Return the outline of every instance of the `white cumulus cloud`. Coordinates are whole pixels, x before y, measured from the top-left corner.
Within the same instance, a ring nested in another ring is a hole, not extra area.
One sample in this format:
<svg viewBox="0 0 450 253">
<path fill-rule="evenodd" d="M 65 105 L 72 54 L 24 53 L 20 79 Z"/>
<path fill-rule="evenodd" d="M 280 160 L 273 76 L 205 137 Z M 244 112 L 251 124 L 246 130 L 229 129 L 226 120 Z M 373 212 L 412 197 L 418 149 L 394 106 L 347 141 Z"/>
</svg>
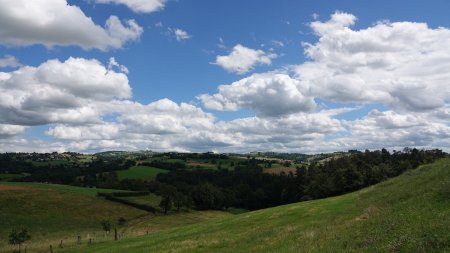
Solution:
<svg viewBox="0 0 450 253">
<path fill-rule="evenodd" d="M 128 83 L 128 77 L 124 74 L 109 70 L 97 60 L 80 58 L 70 58 L 63 62 L 56 60 L 48 60 L 37 67 L 25 66 L 11 72 L 0 72 L 0 115 L 1 113 L 0 123 L 24 125 L 35 125 L 53 123 L 69 123 L 98 121 L 99 115 L 98 103 L 110 103 L 117 99 L 125 99 L 131 97 L 131 89 Z"/>
<path fill-rule="evenodd" d="M 313 97 L 305 96 L 301 89 L 300 82 L 286 74 L 281 74 L 268 73 L 264 74 L 255 74 L 249 77 L 240 80 L 229 85 L 221 85 L 218 89 L 218 93 L 212 95 L 204 94 L 198 97 L 207 108 L 224 111 L 236 111 L 243 108 L 255 110 L 259 116 L 277 116 L 304 111 L 308 112 L 315 109 L 315 103 Z"/>
<path fill-rule="evenodd" d="M 257 64 L 264 65 L 270 65 L 273 59 L 277 57 L 277 55 L 273 53 L 267 53 L 262 50 L 257 50 L 249 48 L 239 44 L 237 44 L 232 50 L 229 55 L 217 56 L 215 63 L 223 68 L 228 71 L 233 73 L 242 74 L 246 73 L 254 68 Z"/>
<path fill-rule="evenodd" d="M 353 14 L 337 12 L 327 21 L 313 21 L 310 26 L 318 37 L 316 42 L 303 45 L 308 61 L 284 70 L 252 75 L 219 87 L 216 93 L 199 95 L 198 98 L 205 108 L 222 111 L 252 110 L 257 115 L 243 118 L 238 112 L 232 120 L 221 120 L 196 105 L 181 102 L 177 103 L 167 98 L 144 104 L 133 101 L 126 68 L 113 58 L 104 64 L 94 59 L 70 58 L 65 61 L 49 60 L 37 66 L 20 66 L 14 71 L 0 72 L 0 151 L 57 151 L 65 150 L 91 152 L 114 149 L 129 150 L 149 149 L 156 150 L 239 152 L 260 151 L 299 152 L 324 152 L 341 150 L 408 146 L 445 148 L 448 152 L 450 145 L 450 49 L 450 30 L 444 27 L 432 28 L 423 23 L 405 22 L 378 22 L 366 28 L 354 29 L 357 19 Z M 232 72 L 245 74 L 259 64 L 270 64 L 275 55 L 237 45 L 228 56 L 218 56 L 217 64 Z M 50 124 L 46 134 L 54 138 L 48 141 L 24 138 L 22 134 L 29 126 Z M 117 37 L 128 36 L 126 30 L 115 28 Z M 107 27 L 117 26 L 113 20 Z"/>
<path fill-rule="evenodd" d="M 167 1 L 168 0 L 95 0 L 96 3 L 107 4 L 118 4 L 127 6 L 129 8 L 135 12 L 140 13 L 149 13 L 157 11 L 163 9 Z"/>
<path fill-rule="evenodd" d="M 433 29 L 429 27 L 425 23 L 403 22 L 380 22 L 366 29 L 354 30 L 350 28 L 356 21 L 355 15 L 344 13 L 334 13 L 329 21 L 324 22 L 316 21 L 310 24 L 312 28 L 319 37 L 319 41 L 315 44 L 305 44 L 305 53 L 311 60 L 297 67 L 297 78 L 301 81 L 302 85 L 310 87 L 310 95 L 338 102 L 352 102 L 365 104 L 372 103 L 382 103 L 398 111 L 416 111 L 433 110 L 445 106 L 450 98 L 450 65 L 450 29 L 441 27 Z"/>
<path fill-rule="evenodd" d="M 62 140 L 74 140 L 78 141 L 91 140 L 111 140 L 119 138 L 119 128 L 116 124 L 112 123 L 102 123 L 98 124 L 79 126 L 75 126 L 64 124 L 59 124 L 47 130 L 46 133 L 49 135 Z"/>
<path fill-rule="evenodd" d="M 0 124 L 0 139 L 2 139 L 12 137 L 20 134 L 24 132 L 26 128 L 25 126 L 18 125 L 4 124 Z"/>
<path fill-rule="evenodd" d="M 107 50 L 113 48 L 120 48 L 128 42 L 138 40 L 143 32 L 143 28 L 138 25 L 134 20 L 126 20 L 122 22 L 115 16 L 110 16 L 106 22 L 105 27 L 95 24 L 91 18 L 86 16 L 80 8 L 74 5 L 69 5 L 66 0 L 17 0 L 13 1 L 5 0 L 0 0 L 0 44 L 11 46 L 27 46 L 37 44 L 41 44 L 48 47 L 76 45 L 86 49 L 96 48 L 102 50 Z"/>
<path fill-rule="evenodd" d="M 430 148 L 437 147 L 449 147 L 450 143 L 450 125 L 432 120 L 428 115 L 423 113 L 415 114 L 401 114 L 391 111 L 381 112 L 377 110 L 373 110 L 364 117 L 351 123 L 351 135 L 337 140 L 345 145 L 361 149 L 366 148 L 397 147 L 403 147 L 407 146 L 416 147 L 426 147 Z"/>
<path fill-rule="evenodd" d="M 173 30 L 175 36 L 178 42 L 179 41 L 186 40 L 190 38 L 191 38 L 191 34 L 190 36 L 186 31 L 177 28 Z"/>
</svg>

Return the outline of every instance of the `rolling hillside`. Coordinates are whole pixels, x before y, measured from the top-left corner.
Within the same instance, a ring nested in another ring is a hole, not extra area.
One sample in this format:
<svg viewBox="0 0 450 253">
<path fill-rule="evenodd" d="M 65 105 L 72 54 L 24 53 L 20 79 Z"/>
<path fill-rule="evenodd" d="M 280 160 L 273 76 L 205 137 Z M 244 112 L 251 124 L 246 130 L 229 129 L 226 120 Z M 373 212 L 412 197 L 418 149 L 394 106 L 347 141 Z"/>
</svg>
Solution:
<svg viewBox="0 0 450 253">
<path fill-rule="evenodd" d="M 231 215 L 224 212 L 213 211 L 178 213 L 168 216 L 150 214 L 144 211 L 121 204 L 105 200 L 96 196 L 97 192 L 111 192 L 116 190 L 85 188 L 62 185 L 31 183 L 12 183 L 0 182 L 0 252 L 11 252 L 16 248 L 9 244 L 7 240 L 9 232 L 13 229 L 19 229 L 26 228 L 32 236 L 31 240 L 26 243 L 27 252 L 47 252 L 50 244 L 54 246 L 54 252 L 60 251 L 59 244 L 63 239 L 63 247 L 76 244 L 77 236 L 80 235 L 83 243 L 87 243 L 89 237 L 96 242 L 113 238 L 113 234 L 106 237 L 100 226 L 101 220 L 109 220 L 115 223 L 122 217 L 128 222 L 118 230 L 126 236 L 144 234 L 148 231 L 158 231 L 203 221 L 211 218 Z"/>
<path fill-rule="evenodd" d="M 91 245 L 76 246 L 63 252 L 128 252 L 132 253 L 145 252 L 445 252 L 450 250 L 450 159 L 443 159 L 432 164 L 423 166 L 405 173 L 398 177 L 353 193 L 335 197 L 293 204 L 227 217 L 219 218 L 193 225 L 152 233 L 148 235 L 124 239 L 117 242 L 102 242 Z"/>
<path fill-rule="evenodd" d="M 11 252 L 13 248 L 7 244 L 7 237 L 9 232 L 13 229 L 27 228 L 32 236 L 32 240 L 28 244 L 28 252 L 33 252 L 36 250 L 46 248 L 51 244 L 56 245 L 62 240 L 67 243 L 75 240 L 79 234 L 85 241 L 88 236 L 94 238 L 103 234 L 99 225 L 101 220 L 106 219 L 116 220 L 121 217 L 127 219 L 131 219 L 147 214 L 143 211 L 108 201 L 95 197 L 98 189 L 94 189 L 57 185 L 30 183 L 0 183 L 0 190 L 0 242 L 0 252 Z M 103 192 L 108 192 L 108 190 L 99 190 Z"/>
</svg>

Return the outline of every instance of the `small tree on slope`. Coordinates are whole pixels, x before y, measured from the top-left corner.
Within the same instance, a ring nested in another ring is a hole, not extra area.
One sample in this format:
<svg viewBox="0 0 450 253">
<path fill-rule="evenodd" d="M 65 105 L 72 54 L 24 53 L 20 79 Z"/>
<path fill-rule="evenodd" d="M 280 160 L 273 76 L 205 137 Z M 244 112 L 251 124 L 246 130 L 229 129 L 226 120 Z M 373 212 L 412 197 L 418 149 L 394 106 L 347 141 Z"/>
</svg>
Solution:
<svg viewBox="0 0 450 253">
<path fill-rule="evenodd" d="M 9 243 L 13 245 L 18 245 L 18 252 L 20 253 L 21 251 L 21 247 L 22 243 L 31 239 L 31 237 L 26 229 L 22 229 L 21 231 L 14 230 L 13 229 L 9 235 Z"/>
</svg>

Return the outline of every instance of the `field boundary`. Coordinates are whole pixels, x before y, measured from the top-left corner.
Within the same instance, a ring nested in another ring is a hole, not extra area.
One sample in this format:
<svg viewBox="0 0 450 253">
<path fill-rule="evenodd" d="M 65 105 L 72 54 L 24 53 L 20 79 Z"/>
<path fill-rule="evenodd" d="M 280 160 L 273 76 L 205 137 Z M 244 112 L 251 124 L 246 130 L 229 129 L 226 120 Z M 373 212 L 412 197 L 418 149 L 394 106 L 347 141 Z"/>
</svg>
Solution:
<svg viewBox="0 0 450 253">
<path fill-rule="evenodd" d="M 104 193 L 98 192 L 97 195 L 98 197 L 102 197 L 107 200 L 123 204 L 142 210 L 150 212 L 154 214 L 156 214 L 157 210 L 154 206 L 145 204 L 141 204 L 137 203 L 121 198 L 122 197 L 139 196 L 143 196 L 148 195 L 151 193 L 142 191 L 140 192 L 122 192 Z"/>
</svg>

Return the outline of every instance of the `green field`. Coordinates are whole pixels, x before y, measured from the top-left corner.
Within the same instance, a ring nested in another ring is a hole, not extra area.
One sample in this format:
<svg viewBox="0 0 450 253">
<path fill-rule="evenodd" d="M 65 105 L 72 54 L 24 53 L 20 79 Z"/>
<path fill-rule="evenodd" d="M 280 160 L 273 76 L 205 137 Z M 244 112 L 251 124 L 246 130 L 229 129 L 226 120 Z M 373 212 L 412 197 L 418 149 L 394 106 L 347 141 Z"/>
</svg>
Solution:
<svg viewBox="0 0 450 253">
<path fill-rule="evenodd" d="M 187 164 L 190 167 L 194 169 L 198 168 L 205 169 L 211 169 L 216 170 L 220 165 L 220 168 L 230 170 L 234 168 L 234 166 L 237 166 L 239 162 L 245 161 L 245 159 L 243 158 L 230 157 L 229 159 L 188 159 Z"/>
<path fill-rule="evenodd" d="M 27 228 L 33 239 L 27 244 L 28 252 L 36 252 L 48 248 L 50 244 L 56 245 L 62 240 L 66 243 L 74 243 L 78 235 L 82 236 L 83 240 L 87 240 L 87 237 L 98 239 L 103 239 L 103 233 L 99 224 L 101 220 L 106 219 L 116 220 L 121 217 L 127 219 L 133 219 L 147 214 L 146 212 L 120 204 L 104 200 L 95 196 L 98 189 L 84 188 L 58 185 L 27 183 L 0 183 L 0 252 L 11 252 L 13 247 L 7 244 L 7 237 L 9 232 L 13 229 Z M 108 192 L 111 190 L 99 190 L 103 192 Z"/>
<path fill-rule="evenodd" d="M 446 252 L 450 251 L 450 159 L 443 159 L 433 164 L 421 166 L 417 169 L 409 171 L 396 178 L 356 192 L 336 197 L 298 203 L 216 219 L 192 225 L 158 232 L 147 235 L 124 239 L 117 242 L 102 242 L 89 246 L 83 245 L 70 249 L 64 252 L 128 252 L 133 253 L 142 252 Z"/>
<path fill-rule="evenodd" d="M 118 197 L 116 198 L 123 199 L 124 199 L 134 203 L 152 206 L 156 208 L 157 209 L 159 209 L 159 204 L 161 200 L 161 196 L 160 196 L 150 193 L 151 194 L 140 196 L 132 196 L 122 197 Z"/>
<path fill-rule="evenodd" d="M 123 170 L 117 171 L 118 178 L 119 180 L 128 179 L 154 179 L 158 173 L 166 173 L 169 171 L 167 170 L 161 169 L 153 167 L 145 166 L 135 166 L 131 167 L 127 170 Z"/>
<path fill-rule="evenodd" d="M 17 182 L 1 182 L 0 186 L 10 186 L 25 187 L 30 190 L 34 189 L 39 190 L 49 190 L 56 191 L 60 193 L 72 193 L 85 195 L 90 196 L 96 196 L 98 192 L 107 193 L 116 192 L 120 192 L 123 190 L 111 189 L 103 189 L 83 187 L 70 186 L 66 185 L 52 184 L 39 183 Z"/>
<path fill-rule="evenodd" d="M 4 173 L 0 173 L 0 182 L 4 182 L 13 181 L 15 179 L 21 178 L 26 176 L 23 174 L 18 174 Z"/>
<path fill-rule="evenodd" d="M 204 222 L 208 220 L 217 218 L 234 216 L 230 213 L 219 211 L 192 211 L 186 212 L 182 211 L 178 213 L 174 212 L 170 215 L 156 215 L 150 214 L 146 216 L 132 220 L 128 225 L 125 231 L 127 235 L 145 235 L 148 233 L 153 233 L 165 230 L 169 230 L 178 227 Z"/>
<path fill-rule="evenodd" d="M 106 219 L 114 222 L 123 217 L 127 222 L 125 226 L 120 227 L 119 232 L 124 233 L 124 237 L 144 234 L 148 231 L 152 232 L 191 224 L 213 218 L 231 215 L 225 212 L 212 211 L 198 212 L 183 212 L 165 216 L 152 214 L 126 205 L 105 200 L 96 196 L 98 192 L 115 192 L 119 190 L 87 188 L 52 184 L 0 182 L 0 253 L 12 252 L 14 247 L 7 244 L 8 233 L 13 229 L 26 228 L 33 238 L 26 244 L 28 252 L 47 252 L 50 244 L 54 246 L 54 252 L 60 252 L 59 245 L 62 239 L 64 248 L 76 244 L 77 236 L 80 235 L 84 244 L 90 237 L 95 242 L 112 239 L 112 235 L 105 237 L 105 233 L 101 229 L 100 222 Z M 154 204 L 159 201 L 159 196 L 152 195 L 133 197 L 136 202 L 143 201 Z"/>
</svg>

